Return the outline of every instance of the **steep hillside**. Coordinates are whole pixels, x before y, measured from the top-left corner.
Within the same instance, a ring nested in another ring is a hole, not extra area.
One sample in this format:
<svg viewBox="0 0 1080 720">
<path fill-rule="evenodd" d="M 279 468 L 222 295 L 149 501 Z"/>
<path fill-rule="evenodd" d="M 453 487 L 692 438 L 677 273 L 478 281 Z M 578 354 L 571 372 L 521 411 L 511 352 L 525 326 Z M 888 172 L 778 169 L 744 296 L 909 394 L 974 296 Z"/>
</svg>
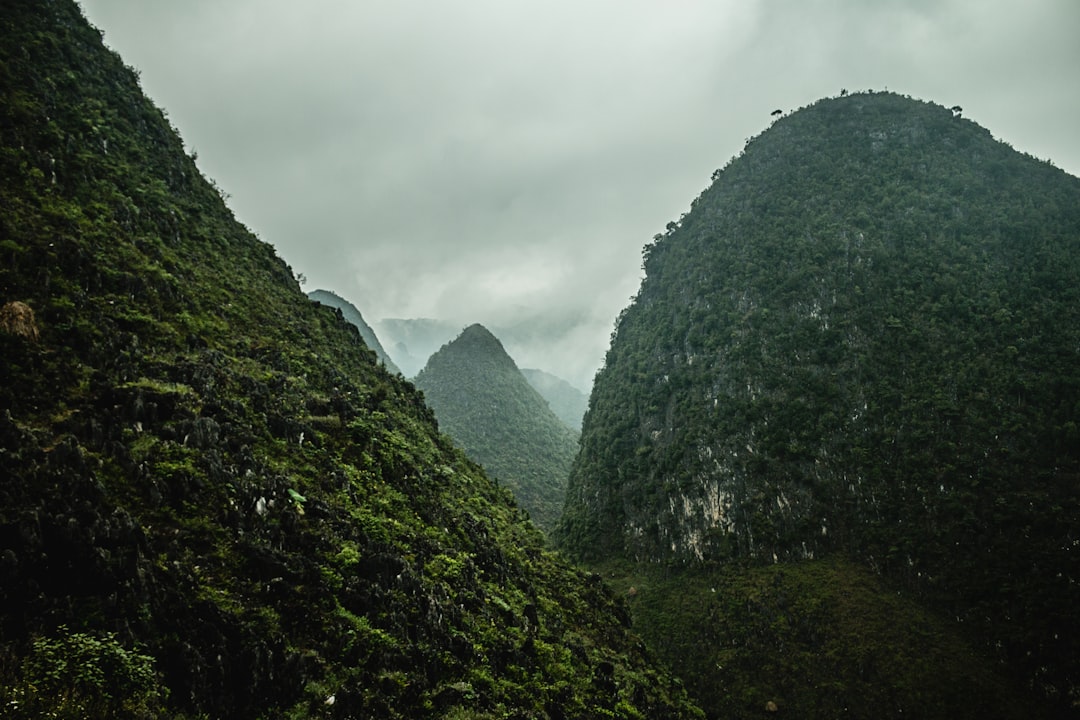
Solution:
<svg viewBox="0 0 1080 720">
<path fill-rule="evenodd" d="M 633 303 L 620 316 L 611 347 L 593 390 L 558 538 L 571 553 L 596 562 L 617 559 L 705 566 L 805 561 L 840 554 L 961 627 L 990 664 L 998 663 L 1063 712 L 1080 699 L 1080 555 L 1073 539 L 1080 524 L 1080 181 L 1043 162 L 1016 152 L 955 110 L 882 92 L 826 99 L 777 121 L 724 168 L 686 214 L 644 250 L 645 278 Z"/>
<path fill-rule="evenodd" d="M 587 408 L 588 396 L 564 380 L 554 375 L 538 369 L 521 369 L 521 372 L 529 383 L 547 402 L 552 411 L 564 424 L 580 433 L 582 419 Z"/>
<path fill-rule="evenodd" d="M 577 448 L 577 434 L 561 423 L 544 400 L 528 383 L 497 338 L 479 324 L 473 324 L 433 355 L 415 380 L 438 419 L 441 428 L 455 440 L 473 460 L 482 464 L 491 476 L 510 487 L 518 501 L 540 527 L 551 530 L 563 505 L 566 479 Z"/>
<path fill-rule="evenodd" d="M 141 94 L 135 74 L 110 53 L 71 0 L 10 0 L 0 14 L 0 517 L 0 706 L 5 717 L 419 718 L 697 717 L 679 686 L 649 663 L 628 627 L 626 609 L 596 577 L 572 568 L 544 549 L 542 538 L 500 489 L 437 432 L 434 417 L 413 387 L 378 365 L 352 325 L 306 299 L 285 263 L 233 219 L 214 186 L 203 178 L 163 115 Z"/>
<path fill-rule="evenodd" d="M 400 374 L 400 371 L 385 351 L 371 327 L 367 324 L 359 310 L 351 303 L 333 292 L 325 290 L 318 289 L 307 293 L 310 299 L 341 311 L 344 319 L 355 326 L 364 342 L 368 346 L 391 373 Z"/>
</svg>

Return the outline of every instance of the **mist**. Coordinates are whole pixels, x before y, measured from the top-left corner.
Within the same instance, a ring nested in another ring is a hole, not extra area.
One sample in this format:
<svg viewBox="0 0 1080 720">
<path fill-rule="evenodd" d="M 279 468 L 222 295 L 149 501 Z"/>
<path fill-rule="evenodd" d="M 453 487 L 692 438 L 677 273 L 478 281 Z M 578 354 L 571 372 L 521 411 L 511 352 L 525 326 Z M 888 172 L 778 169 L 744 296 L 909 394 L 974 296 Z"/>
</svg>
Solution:
<svg viewBox="0 0 1080 720">
<path fill-rule="evenodd" d="M 125 61 L 139 69 L 144 90 L 167 112 L 206 173 L 228 192 L 234 213 L 308 280 L 305 289 L 328 288 L 354 303 L 374 327 L 384 318 L 432 318 L 453 324 L 532 329 L 530 342 L 502 340 L 520 366 L 542 368 L 586 390 L 602 361 L 615 320 L 641 280 L 641 249 L 707 186 L 712 173 L 769 125 L 772 110 L 790 111 L 841 90 L 887 89 L 950 106 L 959 103 L 968 116 L 1017 148 L 1078 173 L 1080 89 L 1072 79 L 1080 62 L 1080 5 L 1070 0 L 1014 2 L 835 1 L 621 2 L 431 2 L 234 0 L 175 3 L 84 0 L 83 10 Z"/>
</svg>

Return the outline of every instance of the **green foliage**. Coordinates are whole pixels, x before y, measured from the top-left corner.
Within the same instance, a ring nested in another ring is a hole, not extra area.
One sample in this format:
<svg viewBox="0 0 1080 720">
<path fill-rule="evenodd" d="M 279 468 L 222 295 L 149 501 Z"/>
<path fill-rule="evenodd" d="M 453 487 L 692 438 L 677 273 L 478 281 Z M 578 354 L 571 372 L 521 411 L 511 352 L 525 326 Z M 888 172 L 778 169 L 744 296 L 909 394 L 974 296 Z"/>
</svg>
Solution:
<svg viewBox="0 0 1080 720">
<path fill-rule="evenodd" d="M 653 566 L 618 563 L 603 566 L 604 574 L 629 601 L 635 622 L 651 648 L 681 676 L 690 692 L 714 718 L 758 718 L 770 701 L 786 714 L 802 717 L 899 717 L 942 718 L 969 717 L 1026 718 L 1042 712 L 1022 697 L 1020 685 L 974 647 L 957 625 L 933 613 L 912 598 L 891 589 L 867 569 L 837 557 L 754 568 L 733 563 L 719 568 L 665 569 Z"/>
<path fill-rule="evenodd" d="M 5 716 L 13 719 L 42 717 L 80 719 L 89 717 L 136 718 L 156 717 L 162 708 L 163 693 L 151 656 L 124 648 L 112 633 L 101 637 L 70 631 L 64 626 L 59 626 L 56 637 L 35 639 L 11 685 L 0 690 Z"/>
</svg>

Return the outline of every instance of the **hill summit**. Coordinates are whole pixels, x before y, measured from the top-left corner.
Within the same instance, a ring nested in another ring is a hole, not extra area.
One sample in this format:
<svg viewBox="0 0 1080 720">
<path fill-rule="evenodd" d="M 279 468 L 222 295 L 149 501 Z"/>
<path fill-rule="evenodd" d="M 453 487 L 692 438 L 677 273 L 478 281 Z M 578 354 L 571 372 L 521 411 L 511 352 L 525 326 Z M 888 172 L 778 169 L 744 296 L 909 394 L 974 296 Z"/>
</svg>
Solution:
<svg viewBox="0 0 1080 720">
<path fill-rule="evenodd" d="M 566 481 L 577 446 L 577 435 L 556 417 L 546 402 L 530 384 L 495 336 L 480 324 L 473 324 L 431 356 L 415 381 L 435 413 L 441 427 L 476 461 L 482 464 L 492 476 L 509 486 L 520 503 L 541 528 L 551 529 L 562 508 Z"/>
<path fill-rule="evenodd" d="M 1017 152 L 953 109 L 889 93 L 859 93 L 820 101 L 778 120 L 721 170 L 683 216 L 643 249 L 645 277 L 633 302 L 622 313 L 590 400 L 557 538 L 568 551 L 593 562 L 619 560 L 700 568 L 773 565 L 804 574 L 814 559 L 844 557 L 963 627 L 991 658 L 1064 707 L 1080 701 L 1080 585 L 1074 537 L 1080 518 L 1080 181 L 1045 162 Z"/>
</svg>

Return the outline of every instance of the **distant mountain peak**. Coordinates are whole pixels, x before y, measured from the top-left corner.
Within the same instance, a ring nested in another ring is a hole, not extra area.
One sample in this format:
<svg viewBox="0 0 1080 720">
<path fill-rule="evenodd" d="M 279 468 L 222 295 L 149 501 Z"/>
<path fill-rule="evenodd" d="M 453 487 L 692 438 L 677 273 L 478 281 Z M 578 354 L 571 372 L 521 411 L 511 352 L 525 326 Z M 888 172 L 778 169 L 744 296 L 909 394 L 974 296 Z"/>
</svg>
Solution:
<svg viewBox="0 0 1080 720">
<path fill-rule="evenodd" d="M 556 416 L 545 399 L 527 380 L 496 336 L 480 324 L 472 324 L 430 357 L 427 365 L 416 377 L 416 385 L 423 391 L 441 426 L 472 459 L 484 465 L 490 474 L 511 487 L 519 502 L 542 528 L 550 529 L 561 511 L 566 481 L 577 445 L 577 435 Z"/>
<path fill-rule="evenodd" d="M 452 344 L 460 346 L 493 351 L 497 351 L 509 357 L 500 341 L 485 327 L 477 322 L 466 327 Z"/>
<path fill-rule="evenodd" d="M 500 340 L 484 326 L 477 322 L 464 328 L 458 336 L 444 345 L 428 359 L 428 364 L 423 372 L 434 366 L 438 367 L 443 364 L 463 362 L 474 363 L 488 370 L 495 368 L 514 374 L 520 374 L 517 366 L 512 357 L 508 354 Z"/>
<path fill-rule="evenodd" d="M 461 326 L 450 322 L 429 318 L 384 318 L 374 323 L 380 337 L 386 342 L 389 353 L 406 377 L 415 377 L 424 366 L 428 358 L 441 347 L 459 334 Z"/>
</svg>

